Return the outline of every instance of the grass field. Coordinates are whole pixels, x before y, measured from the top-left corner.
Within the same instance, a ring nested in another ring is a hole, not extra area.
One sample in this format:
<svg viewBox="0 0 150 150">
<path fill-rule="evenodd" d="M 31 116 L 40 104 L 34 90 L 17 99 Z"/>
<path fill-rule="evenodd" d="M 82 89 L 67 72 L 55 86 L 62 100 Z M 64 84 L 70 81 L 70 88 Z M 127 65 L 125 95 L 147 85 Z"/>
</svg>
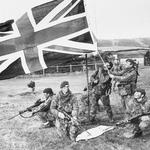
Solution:
<svg viewBox="0 0 150 150">
<path fill-rule="evenodd" d="M 67 138 L 62 140 L 56 133 L 55 128 L 39 129 L 40 124 L 40 120 L 36 117 L 25 119 L 19 116 L 11 120 L 7 120 L 14 115 L 18 114 L 18 110 L 22 110 L 31 105 L 40 97 L 44 88 L 49 87 L 53 88 L 53 89 L 56 94 L 59 90 L 59 86 L 62 80 L 68 80 L 70 83 L 70 87 L 73 93 L 82 93 L 83 89 L 86 85 L 86 75 L 83 73 L 75 73 L 73 74 L 55 75 L 51 75 L 46 77 L 40 78 L 17 78 L 8 80 L 0 81 L 0 117 L 0 150 L 64 150 L 78 150 L 82 149 L 91 150 L 149 150 L 150 144 L 150 134 L 146 133 L 142 138 L 134 139 L 126 139 L 121 136 L 124 131 L 124 128 L 117 128 L 114 130 L 106 133 L 94 139 L 87 141 L 81 141 L 77 143 L 73 143 Z M 145 88 L 148 96 L 150 97 L 150 92 L 149 88 L 150 86 L 150 82 L 149 77 L 150 71 L 149 67 L 140 67 L 140 74 L 138 82 L 138 86 Z M 120 106 L 120 102 L 119 98 L 116 94 L 112 93 L 111 98 L 111 103 L 113 110 L 114 115 L 116 122 L 122 117 L 122 114 Z M 108 120 L 105 112 L 99 112 L 98 117 L 101 119 L 94 124 L 90 125 L 83 125 L 86 129 L 97 126 L 101 124 L 108 124 Z M 32 94 L 28 88 L 26 84 L 33 79 L 36 83 L 36 95 Z M 92 72 L 88 73 L 91 74 Z"/>
</svg>

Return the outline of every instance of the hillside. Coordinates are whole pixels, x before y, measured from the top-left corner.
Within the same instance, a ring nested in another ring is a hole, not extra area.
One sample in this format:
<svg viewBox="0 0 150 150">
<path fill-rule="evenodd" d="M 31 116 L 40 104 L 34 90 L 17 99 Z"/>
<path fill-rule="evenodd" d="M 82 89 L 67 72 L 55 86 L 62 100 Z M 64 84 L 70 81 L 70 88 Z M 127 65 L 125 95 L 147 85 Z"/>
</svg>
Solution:
<svg viewBox="0 0 150 150">
<path fill-rule="evenodd" d="M 124 47 L 141 47 L 146 48 L 150 47 L 150 38 L 137 38 L 133 39 L 115 39 L 111 40 L 107 39 L 99 39 L 98 42 L 98 47 L 121 47 L 119 46 Z"/>
</svg>

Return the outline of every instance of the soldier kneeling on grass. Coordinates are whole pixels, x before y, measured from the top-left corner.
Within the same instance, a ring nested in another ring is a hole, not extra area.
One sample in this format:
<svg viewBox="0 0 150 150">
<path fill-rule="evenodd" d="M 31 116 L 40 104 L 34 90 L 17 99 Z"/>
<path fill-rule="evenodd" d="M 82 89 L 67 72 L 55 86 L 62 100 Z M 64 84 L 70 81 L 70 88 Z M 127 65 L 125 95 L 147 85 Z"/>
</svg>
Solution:
<svg viewBox="0 0 150 150">
<path fill-rule="evenodd" d="M 53 114 L 51 112 L 50 108 L 52 101 L 54 98 L 54 94 L 51 88 L 45 88 L 43 91 L 44 97 L 45 99 L 43 103 L 39 106 L 38 107 L 34 112 L 33 110 L 33 114 L 34 114 L 38 115 L 40 119 L 42 122 L 41 128 L 53 127 L 54 125 L 55 118 Z"/>
<path fill-rule="evenodd" d="M 150 100 L 147 99 L 149 98 L 147 98 L 145 90 L 140 88 L 137 88 L 135 91 L 133 99 L 130 99 L 127 103 L 127 119 L 135 116 L 143 114 L 148 113 L 150 112 Z M 150 116 L 146 115 L 145 115 L 141 117 L 140 117 L 137 122 L 134 123 L 130 131 L 131 132 L 127 132 L 123 135 L 127 138 L 132 138 L 142 136 L 144 130 L 145 131 L 150 125 Z"/>
<path fill-rule="evenodd" d="M 67 81 L 63 81 L 60 86 L 60 90 L 61 89 L 57 95 L 56 94 L 56 98 L 52 103 L 51 108 L 51 112 L 55 115 L 56 119 L 56 124 L 55 124 L 57 129 L 57 133 L 58 133 L 60 137 L 69 136 L 72 141 L 75 141 L 76 135 L 77 137 L 78 127 L 77 121 L 78 115 L 78 109 L 77 100 L 70 90 L 69 87 L 69 82 Z M 65 118 L 68 116 L 70 116 L 70 119 Z"/>
</svg>

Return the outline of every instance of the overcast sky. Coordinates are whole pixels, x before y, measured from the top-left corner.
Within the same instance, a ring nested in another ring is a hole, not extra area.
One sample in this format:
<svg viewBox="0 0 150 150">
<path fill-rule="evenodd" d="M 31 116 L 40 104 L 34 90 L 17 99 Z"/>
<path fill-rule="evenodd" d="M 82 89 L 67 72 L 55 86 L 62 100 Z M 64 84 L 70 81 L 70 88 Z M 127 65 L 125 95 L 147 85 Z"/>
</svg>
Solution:
<svg viewBox="0 0 150 150">
<path fill-rule="evenodd" d="M 90 20 L 89 18 L 90 24 L 91 22 L 92 29 L 98 38 L 103 39 L 129 38 L 150 37 L 150 0 L 86 0 L 87 2 L 87 8 Z M 4 1 L 1 1 L 0 15 L 1 13 L 0 22 L 2 22 L 12 18 L 16 19 L 19 18 L 26 10 L 27 9 L 37 4 L 48 0 L 3 0 Z"/>
</svg>

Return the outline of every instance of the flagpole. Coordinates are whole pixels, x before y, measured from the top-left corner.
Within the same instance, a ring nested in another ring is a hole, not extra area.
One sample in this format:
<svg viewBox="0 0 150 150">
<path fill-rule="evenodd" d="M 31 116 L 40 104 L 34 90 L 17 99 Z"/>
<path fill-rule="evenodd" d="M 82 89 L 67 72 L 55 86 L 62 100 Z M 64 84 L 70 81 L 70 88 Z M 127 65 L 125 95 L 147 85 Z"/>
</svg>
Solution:
<svg viewBox="0 0 150 150">
<path fill-rule="evenodd" d="M 96 38 L 97 52 L 99 56 L 102 61 L 103 64 L 106 68 L 108 72 L 109 73 L 110 73 L 108 68 L 105 62 L 100 53 L 98 49 L 98 39 Z M 95 15 L 96 13 L 95 18 L 95 25 L 97 36 L 99 32 L 97 25 L 97 18 L 96 20 L 97 14 L 97 4 L 93 6 L 95 6 Z"/>
<path fill-rule="evenodd" d="M 89 93 L 89 78 L 88 69 L 88 65 L 87 54 L 85 54 L 86 68 L 86 72 L 87 86 L 87 95 L 88 109 L 88 119 L 90 122 L 90 106 Z"/>
<path fill-rule="evenodd" d="M 98 44 L 97 46 L 97 51 L 101 60 L 102 60 L 102 62 L 106 68 L 108 72 L 109 75 L 110 73 L 110 72 L 106 64 L 99 51 L 98 50 Z"/>
</svg>

